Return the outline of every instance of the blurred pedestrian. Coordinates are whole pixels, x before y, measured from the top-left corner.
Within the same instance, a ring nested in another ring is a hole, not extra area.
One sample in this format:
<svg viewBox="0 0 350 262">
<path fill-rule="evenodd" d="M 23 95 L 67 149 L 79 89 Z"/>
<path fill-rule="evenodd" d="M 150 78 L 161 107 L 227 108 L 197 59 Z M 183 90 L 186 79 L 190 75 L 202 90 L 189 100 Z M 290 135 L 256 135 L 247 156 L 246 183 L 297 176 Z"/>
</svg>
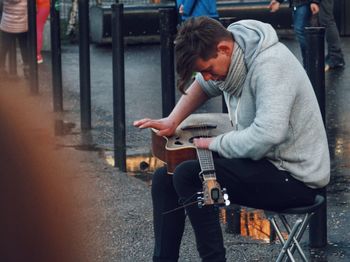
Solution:
<svg viewBox="0 0 350 262">
<path fill-rule="evenodd" d="M 177 0 L 177 4 L 178 12 L 181 17 L 181 21 L 184 21 L 191 17 L 204 16 L 208 16 L 215 19 L 218 19 L 219 17 L 217 10 L 216 1 L 212 0 Z"/>
<path fill-rule="evenodd" d="M 327 45 L 327 55 L 325 61 L 325 71 L 329 71 L 330 69 L 343 68 L 345 65 L 344 56 L 342 52 L 339 34 L 334 18 L 333 12 L 334 2 L 333 0 L 322 0 L 320 4 L 319 21 L 321 26 L 325 26 L 325 34 Z"/>
<path fill-rule="evenodd" d="M 37 26 L 37 62 L 38 64 L 43 63 L 43 58 L 41 53 L 43 42 L 43 35 L 44 27 L 50 12 L 50 0 L 36 0 L 37 8 L 37 14 L 36 18 Z"/>
<path fill-rule="evenodd" d="M 90 183 L 85 179 L 73 179 L 77 173 L 85 172 L 74 161 L 76 155 L 59 150 L 55 146 L 56 141 L 52 131 L 53 122 L 52 117 L 47 110 L 43 110 L 43 103 L 39 103 L 37 97 L 27 97 L 27 92 L 19 85 L 14 88 L 0 89 L 0 143 L 1 147 L 0 162 L 1 171 L 0 180 L 0 261 L 33 262 L 75 262 L 80 261 L 89 262 L 96 261 L 95 256 L 98 236 L 99 232 L 93 232 L 87 229 L 97 227 L 86 219 L 86 210 L 80 206 L 82 202 L 76 194 Z M 89 186 L 89 193 L 94 188 Z M 93 234 L 97 238 L 89 237 Z M 95 214 L 99 214 L 98 209 Z"/>
<path fill-rule="evenodd" d="M 305 68 L 306 54 L 306 46 L 307 44 L 305 36 L 305 27 L 310 26 L 310 22 L 313 15 L 316 15 L 319 11 L 319 0 L 289 0 L 290 5 L 293 9 L 293 18 L 294 30 L 301 49 L 303 64 Z M 284 0 L 271 0 L 270 5 L 269 3 L 269 8 L 271 12 L 275 12 L 279 10 L 280 4 L 284 2 Z"/>
<path fill-rule="evenodd" d="M 3 0 L 3 11 L 0 24 L 0 29 L 2 32 L 2 47 L 0 51 L 0 74 L 5 75 L 6 73 L 5 68 L 6 56 L 9 52 L 12 42 L 13 44 L 17 39 L 20 47 L 23 64 L 23 72 L 25 77 L 28 78 L 29 76 L 28 55 L 27 38 L 28 25 L 27 18 L 27 0 Z"/>
</svg>

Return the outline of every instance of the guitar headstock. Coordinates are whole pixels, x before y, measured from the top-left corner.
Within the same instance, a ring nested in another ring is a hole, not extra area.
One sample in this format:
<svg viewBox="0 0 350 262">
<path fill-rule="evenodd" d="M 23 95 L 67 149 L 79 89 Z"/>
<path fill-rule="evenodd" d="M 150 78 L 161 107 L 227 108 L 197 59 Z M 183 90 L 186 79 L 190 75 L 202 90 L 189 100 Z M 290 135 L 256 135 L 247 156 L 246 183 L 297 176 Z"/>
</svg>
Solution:
<svg viewBox="0 0 350 262">
<path fill-rule="evenodd" d="M 228 196 L 225 188 L 221 189 L 221 187 L 219 183 L 214 179 L 211 180 L 204 180 L 203 183 L 203 191 L 198 193 L 200 195 L 197 197 L 198 203 L 198 207 L 203 207 L 204 205 L 227 206 L 231 203 L 228 199 Z"/>
</svg>

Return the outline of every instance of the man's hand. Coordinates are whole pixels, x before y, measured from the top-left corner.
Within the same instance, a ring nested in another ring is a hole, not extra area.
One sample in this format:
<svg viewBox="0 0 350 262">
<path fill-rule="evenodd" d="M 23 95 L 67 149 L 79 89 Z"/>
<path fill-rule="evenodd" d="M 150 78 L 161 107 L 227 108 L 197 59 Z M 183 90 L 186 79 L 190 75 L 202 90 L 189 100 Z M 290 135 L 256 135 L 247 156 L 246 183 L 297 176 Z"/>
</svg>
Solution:
<svg viewBox="0 0 350 262">
<path fill-rule="evenodd" d="M 211 142 L 212 142 L 214 138 L 197 138 L 193 140 L 194 144 L 197 148 L 205 149 L 209 149 L 209 146 Z"/>
<path fill-rule="evenodd" d="M 167 118 L 157 119 L 151 119 L 147 118 L 139 120 L 134 121 L 133 125 L 136 127 L 143 129 L 146 128 L 153 128 L 157 130 L 158 130 L 157 135 L 162 136 L 170 136 L 174 134 L 177 126 L 174 121 L 170 120 L 167 116 Z"/>
<path fill-rule="evenodd" d="M 315 3 L 311 3 L 310 5 L 310 9 L 313 15 L 317 14 L 319 11 L 319 5 Z"/>
<path fill-rule="evenodd" d="M 270 10 L 270 12 L 274 12 L 278 11 L 280 7 L 280 3 L 278 1 L 274 0 L 272 0 L 269 5 L 268 7 Z"/>
<path fill-rule="evenodd" d="M 184 6 L 182 3 L 179 7 L 179 14 L 182 15 L 183 15 L 184 11 Z"/>
</svg>

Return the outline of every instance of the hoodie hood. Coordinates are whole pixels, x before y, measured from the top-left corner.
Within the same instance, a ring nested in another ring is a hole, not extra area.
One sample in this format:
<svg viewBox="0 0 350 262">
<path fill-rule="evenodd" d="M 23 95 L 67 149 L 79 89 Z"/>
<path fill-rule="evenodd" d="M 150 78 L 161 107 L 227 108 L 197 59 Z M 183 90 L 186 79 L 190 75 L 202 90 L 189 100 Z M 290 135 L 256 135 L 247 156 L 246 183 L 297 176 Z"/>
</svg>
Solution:
<svg viewBox="0 0 350 262">
<path fill-rule="evenodd" d="M 254 20 L 243 20 L 234 23 L 230 25 L 227 29 L 233 34 L 234 40 L 243 50 L 246 64 L 249 67 L 254 60 L 258 54 L 278 43 L 278 37 L 273 27 L 269 24 Z"/>
</svg>

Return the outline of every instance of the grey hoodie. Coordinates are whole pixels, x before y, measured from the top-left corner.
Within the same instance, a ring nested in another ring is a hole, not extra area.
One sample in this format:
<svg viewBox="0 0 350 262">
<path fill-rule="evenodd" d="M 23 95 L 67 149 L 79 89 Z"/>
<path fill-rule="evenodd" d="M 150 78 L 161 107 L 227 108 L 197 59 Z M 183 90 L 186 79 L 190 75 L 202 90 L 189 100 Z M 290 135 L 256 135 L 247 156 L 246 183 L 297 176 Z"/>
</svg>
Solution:
<svg viewBox="0 0 350 262">
<path fill-rule="evenodd" d="M 237 97 L 224 93 L 230 116 L 235 127 L 233 131 L 217 136 L 210 145 L 210 150 L 216 151 L 225 158 L 249 158 L 255 160 L 265 157 L 273 163 L 279 169 L 289 171 L 292 176 L 313 188 L 319 188 L 328 184 L 330 177 L 330 163 L 328 145 L 325 130 L 317 101 L 311 84 L 302 66 L 286 46 L 279 42 L 275 30 L 268 24 L 252 20 L 243 20 L 229 25 L 228 30 L 232 32 L 235 41 L 243 50 L 248 72 L 243 87 L 241 96 Z M 201 74 L 197 74 L 196 79 L 208 96 L 213 97 L 221 94 L 214 81 L 205 81 Z"/>
</svg>

